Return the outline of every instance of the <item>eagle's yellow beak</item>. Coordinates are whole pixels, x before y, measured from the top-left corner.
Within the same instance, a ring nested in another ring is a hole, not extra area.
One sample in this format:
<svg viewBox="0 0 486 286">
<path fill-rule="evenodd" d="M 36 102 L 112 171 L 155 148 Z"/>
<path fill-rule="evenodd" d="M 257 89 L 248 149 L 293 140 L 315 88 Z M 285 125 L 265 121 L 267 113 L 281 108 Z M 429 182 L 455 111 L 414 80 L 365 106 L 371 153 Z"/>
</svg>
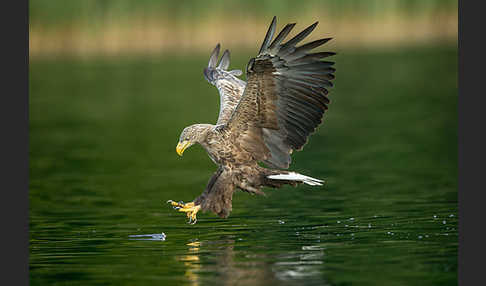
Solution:
<svg viewBox="0 0 486 286">
<path fill-rule="evenodd" d="M 187 141 L 180 142 L 177 144 L 176 151 L 177 152 L 179 156 L 183 156 L 182 155 L 184 151 L 190 144 L 190 142 L 186 140 Z"/>
</svg>

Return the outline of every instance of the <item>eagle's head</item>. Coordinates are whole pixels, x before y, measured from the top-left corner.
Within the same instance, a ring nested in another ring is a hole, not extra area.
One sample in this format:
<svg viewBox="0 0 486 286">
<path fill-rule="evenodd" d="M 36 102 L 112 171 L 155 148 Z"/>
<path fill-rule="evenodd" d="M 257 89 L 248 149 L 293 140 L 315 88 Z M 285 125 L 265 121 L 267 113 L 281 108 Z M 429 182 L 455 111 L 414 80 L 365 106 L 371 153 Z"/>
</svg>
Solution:
<svg viewBox="0 0 486 286">
<path fill-rule="evenodd" d="M 183 151 L 196 143 L 201 143 L 206 137 L 208 132 L 211 127 L 211 124 L 196 124 L 185 127 L 180 136 L 179 141 L 176 148 L 176 152 L 182 157 Z"/>
<path fill-rule="evenodd" d="M 228 50 L 225 50 L 218 65 L 218 60 L 220 49 L 220 44 L 217 44 L 211 55 L 208 65 L 203 72 L 205 79 L 211 84 L 215 85 L 216 81 L 223 79 L 232 80 L 240 80 L 236 77 L 242 74 L 242 70 L 227 70 L 229 66 L 230 62 L 230 54 Z"/>
</svg>

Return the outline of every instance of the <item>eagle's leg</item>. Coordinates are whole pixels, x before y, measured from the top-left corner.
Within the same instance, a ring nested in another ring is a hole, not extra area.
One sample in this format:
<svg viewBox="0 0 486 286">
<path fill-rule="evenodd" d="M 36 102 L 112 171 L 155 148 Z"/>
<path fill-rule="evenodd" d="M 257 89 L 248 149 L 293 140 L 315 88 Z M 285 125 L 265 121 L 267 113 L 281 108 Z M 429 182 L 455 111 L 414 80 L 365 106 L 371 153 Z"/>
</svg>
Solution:
<svg viewBox="0 0 486 286">
<path fill-rule="evenodd" d="M 195 205 L 195 203 L 193 202 L 186 203 L 180 202 L 175 202 L 171 200 L 168 200 L 167 203 L 171 204 L 174 208 L 175 209 L 181 212 L 185 212 L 188 218 L 189 218 L 189 222 L 187 223 L 194 224 L 198 221 L 196 216 L 201 207 L 200 205 Z"/>
<path fill-rule="evenodd" d="M 243 182 L 241 182 L 239 186 L 241 190 L 245 191 L 252 194 L 256 194 L 265 196 L 266 194 L 258 188 L 252 185 L 245 181 Z"/>
</svg>

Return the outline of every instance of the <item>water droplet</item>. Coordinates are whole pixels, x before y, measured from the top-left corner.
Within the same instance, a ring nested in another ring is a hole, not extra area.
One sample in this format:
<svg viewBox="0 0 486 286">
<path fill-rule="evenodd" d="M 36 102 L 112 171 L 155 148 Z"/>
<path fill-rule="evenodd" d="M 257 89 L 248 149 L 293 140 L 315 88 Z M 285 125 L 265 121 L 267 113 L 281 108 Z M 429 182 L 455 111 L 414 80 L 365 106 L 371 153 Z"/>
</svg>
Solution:
<svg viewBox="0 0 486 286">
<path fill-rule="evenodd" d="M 436 219 L 437 217 L 437 215 L 434 215 L 433 218 Z"/>
<path fill-rule="evenodd" d="M 420 235 L 419 234 L 418 238 L 421 239 L 424 237 Z"/>
<path fill-rule="evenodd" d="M 446 221 L 444 220 L 441 222 L 444 224 L 446 224 Z"/>
<path fill-rule="evenodd" d="M 369 222 L 368 227 L 369 228 L 371 228 L 371 224 Z"/>
<path fill-rule="evenodd" d="M 355 219 L 353 218 L 349 218 L 349 220 L 353 221 Z"/>
<path fill-rule="evenodd" d="M 337 222 L 338 224 L 342 222 L 338 220 Z"/>
<path fill-rule="evenodd" d="M 452 214 L 450 214 L 449 217 L 454 217 L 454 215 Z"/>
</svg>

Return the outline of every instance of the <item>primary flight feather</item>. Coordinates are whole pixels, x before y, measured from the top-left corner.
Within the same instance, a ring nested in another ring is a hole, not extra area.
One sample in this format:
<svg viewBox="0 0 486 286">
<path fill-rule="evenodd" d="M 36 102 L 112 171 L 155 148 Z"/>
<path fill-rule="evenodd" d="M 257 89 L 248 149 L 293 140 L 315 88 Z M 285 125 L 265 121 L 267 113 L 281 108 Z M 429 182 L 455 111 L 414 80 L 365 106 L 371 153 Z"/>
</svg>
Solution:
<svg viewBox="0 0 486 286">
<path fill-rule="evenodd" d="M 198 143 L 206 150 L 210 158 L 218 165 L 218 169 L 209 181 L 203 193 L 190 203 L 167 201 L 175 208 L 187 214 L 190 223 L 195 223 L 198 210 L 210 211 L 221 217 L 228 217 L 232 209 L 232 194 L 237 188 L 250 193 L 263 194 L 261 187 L 270 187 L 277 188 L 286 184 L 295 185 L 302 183 L 315 186 L 320 184 L 324 181 L 296 173 L 283 170 L 290 166 L 292 150 L 302 150 L 309 137 L 321 122 L 329 101 L 327 97 L 329 88 L 333 86 L 334 73 L 333 62 L 320 60 L 335 54 L 331 52 L 321 52 L 311 53 L 311 50 L 328 42 L 330 38 L 322 39 L 296 46 L 313 31 L 317 22 L 308 27 L 288 41 L 283 42 L 296 24 L 287 24 L 275 38 L 276 24 L 276 17 L 274 17 L 261 46 L 258 55 L 250 60 L 246 69 L 247 83 L 237 77 L 243 73 L 239 70 L 228 70 L 230 59 L 229 51 L 225 50 L 218 65 L 220 45 L 216 46 L 211 55 L 208 66 L 203 72 L 206 80 L 217 87 L 220 95 L 220 110 L 216 125 L 208 124 L 195 124 L 185 128 L 182 132 L 176 150 L 180 156 L 191 145 Z M 261 167 L 259 161 L 273 169 Z"/>
</svg>

